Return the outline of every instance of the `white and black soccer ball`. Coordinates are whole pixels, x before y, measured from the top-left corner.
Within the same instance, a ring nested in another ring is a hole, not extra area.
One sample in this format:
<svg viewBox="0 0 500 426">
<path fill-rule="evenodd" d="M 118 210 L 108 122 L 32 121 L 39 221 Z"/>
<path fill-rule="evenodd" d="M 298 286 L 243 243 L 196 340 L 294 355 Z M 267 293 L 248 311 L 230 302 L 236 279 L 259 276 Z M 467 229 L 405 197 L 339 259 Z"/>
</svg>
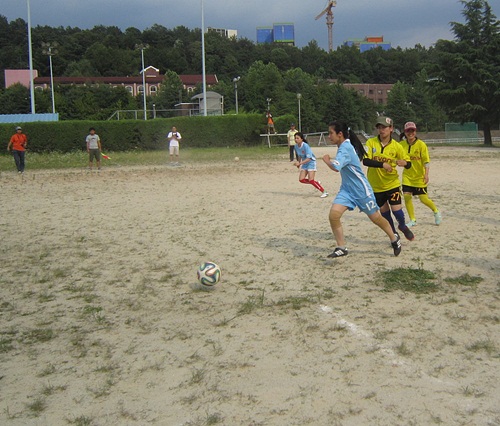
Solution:
<svg viewBox="0 0 500 426">
<path fill-rule="evenodd" d="M 198 267 L 197 274 L 198 280 L 201 285 L 208 288 L 215 286 L 220 280 L 221 276 L 221 270 L 219 266 L 213 262 L 209 261 L 203 263 Z"/>
</svg>

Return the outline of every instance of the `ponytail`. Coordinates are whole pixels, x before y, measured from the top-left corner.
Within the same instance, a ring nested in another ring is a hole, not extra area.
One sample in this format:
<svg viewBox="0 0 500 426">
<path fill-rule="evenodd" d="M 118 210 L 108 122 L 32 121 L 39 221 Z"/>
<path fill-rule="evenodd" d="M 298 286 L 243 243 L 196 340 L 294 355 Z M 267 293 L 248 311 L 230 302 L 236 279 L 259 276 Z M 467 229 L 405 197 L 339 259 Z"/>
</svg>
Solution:
<svg viewBox="0 0 500 426">
<path fill-rule="evenodd" d="M 349 139 L 356 152 L 357 155 L 360 161 L 365 157 L 366 153 L 365 149 L 361 142 L 357 136 L 353 131 L 345 122 L 334 121 L 329 124 L 329 127 L 332 127 L 336 133 L 342 133 L 345 139 Z"/>
</svg>

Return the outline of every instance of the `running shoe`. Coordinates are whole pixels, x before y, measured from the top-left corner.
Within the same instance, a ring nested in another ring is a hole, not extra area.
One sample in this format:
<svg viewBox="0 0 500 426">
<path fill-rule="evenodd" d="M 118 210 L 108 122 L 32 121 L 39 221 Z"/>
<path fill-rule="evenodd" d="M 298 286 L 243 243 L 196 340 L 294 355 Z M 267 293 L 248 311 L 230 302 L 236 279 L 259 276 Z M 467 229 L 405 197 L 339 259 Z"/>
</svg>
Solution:
<svg viewBox="0 0 500 426">
<path fill-rule="evenodd" d="M 411 221 L 407 223 L 406 226 L 408 227 L 412 227 L 417 226 L 417 221 L 415 220 L 409 220 Z"/>
<path fill-rule="evenodd" d="M 329 195 L 326 191 L 322 193 L 320 197 L 321 198 L 325 198 Z"/>
<path fill-rule="evenodd" d="M 400 226 L 398 226 L 398 229 L 403 233 L 407 240 L 412 241 L 415 239 L 414 235 L 407 225 L 405 225 L 404 228 Z"/>
<path fill-rule="evenodd" d="M 327 256 L 329 258 L 335 258 L 345 256 L 348 254 L 348 250 L 337 247 L 332 253 Z"/>
<path fill-rule="evenodd" d="M 442 216 L 440 212 L 438 211 L 434 213 L 435 223 L 436 225 L 440 225 L 440 224 L 442 220 Z"/>
<path fill-rule="evenodd" d="M 391 241 L 392 248 L 393 246 L 394 255 L 397 256 L 400 254 L 402 247 L 401 241 L 399 236 L 396 232 L 395 237 L 396 235 L 396 241 L 392 242 Z"/>
</svg>

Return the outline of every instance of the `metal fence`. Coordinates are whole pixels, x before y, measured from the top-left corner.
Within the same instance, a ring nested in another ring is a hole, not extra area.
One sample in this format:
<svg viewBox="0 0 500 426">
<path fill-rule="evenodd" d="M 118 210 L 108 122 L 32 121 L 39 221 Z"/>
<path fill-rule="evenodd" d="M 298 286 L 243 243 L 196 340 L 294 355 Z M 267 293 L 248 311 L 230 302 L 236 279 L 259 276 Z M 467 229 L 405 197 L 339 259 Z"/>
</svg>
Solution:
<svg viewBox="0 0 500 426">
<path fill-rule="evenodd" d="M 443 139 L 427 139 L 424 141 L 428 144 L 468 144 L 475 145 L 484 143 L 484 138 L 447 138 Z M 286 133 L 269 134 L 261 134 L 269 148 L 276 146 L 284 146 L 288 145 L 287 137 Z M 323 145 L 326 146 L 330 145 L 327 132 L 315 132 L 313 133 L 304 134 L 305 138 L 309 144 L 319 146 Z M 492 137 L 492 143 L 500 143 L 500 137 Z M 362 132 L 363 138 L 368 139 L 374 136 L 372 136 Z"/>
<path fill-rule="evenodd" d="M 198 116 L 202 115 L 198 108 L 192 108 L 188 109 L 156 109 L 146 110 L 146 119 L 165 118 L 174 118 L 184 116 Z M 116 110 L 107 120 L 144 120 L 144 110 Z M 221 115 L 220 109 L 213 110 L 207 108 L 207 115 L 212 116 L 217 115 Z"/>
</svg>

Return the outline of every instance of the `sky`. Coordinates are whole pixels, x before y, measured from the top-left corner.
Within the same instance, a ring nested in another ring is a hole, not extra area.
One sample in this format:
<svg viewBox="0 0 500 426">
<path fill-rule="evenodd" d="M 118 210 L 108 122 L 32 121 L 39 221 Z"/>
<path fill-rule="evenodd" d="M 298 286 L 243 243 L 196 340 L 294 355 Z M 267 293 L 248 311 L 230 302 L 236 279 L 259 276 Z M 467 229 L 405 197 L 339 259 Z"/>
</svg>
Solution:
<svg viewBox="0 0 500 426">
<path fill-rule="evenodd" d="M 202 28 L 202 1 L 204 13 L 204 26 L 238 30 L 238 35 L 256 42 L 256 28 L 260 26 L 270 26 L 278 21 L 294 23 L 296 46 L 300 48 L 315 40 L 321 48 L 328 50 L 328 34 L 325 16 L 315 19 L 327 6 L 328 0 L 132 0 L 1 0 L 0 13 L 10 21 L 20 18 L 28 21 L 27 5 L 29 1 L 32 26 L 43 25 L 88 29 L 97 25 L 116 26 L 123 30 L 133 27 L 143 30 L 157 24 L 171 29 L 181 25 L 191 29 Z M 334 49 L 348 39 L 370 36 L 381 36 L 394 47 L 410 48 L 418 44 L 429 48 L 439 39 L 454 40 L 449 22 L 464 22 L 462 14 L 463 6 L 459 0 L 338 0 L 334 8 L 333 43 Z M 488 0 L 493 12 L 498 19 L 500 15 L 500 0 Z"/>
</svg>

